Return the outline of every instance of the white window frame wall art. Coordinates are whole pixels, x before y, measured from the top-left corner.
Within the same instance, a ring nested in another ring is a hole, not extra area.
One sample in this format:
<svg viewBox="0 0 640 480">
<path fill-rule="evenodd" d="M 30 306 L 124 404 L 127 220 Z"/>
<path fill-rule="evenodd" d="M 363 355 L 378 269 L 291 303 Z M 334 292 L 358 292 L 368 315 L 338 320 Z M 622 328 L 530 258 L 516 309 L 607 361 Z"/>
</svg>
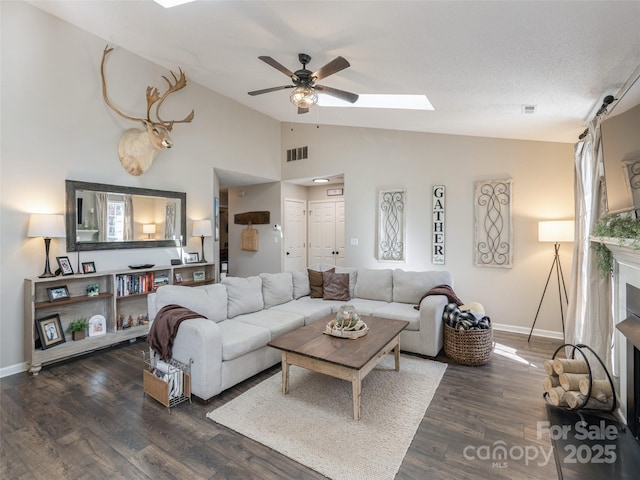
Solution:
<svg viewBox="0 0 640 480">
<path fill-rule="evenodd" d="M 623 167 L 626 187 L 633 206 L 637 209 L 640 205 L 640 156 L 632 159 L 623 161 Z"/>
<path fill-rule="evenodd" d="M 390 190 L 380 190 L 378 194 L 378 229 L 376 254 L 379 261 L 394 261 L 401 262 L 405 260 L 405 221 L 406 191 L 403 189 L 394 189 Z"/>
<path fill-rule="evenodd" d="M 478 181 L 474 182 L 474 211 L 475 215 L 474 256 L 474 266 L 485 267 L 511 268 L 513 255 L 513 230 L 512 217 L 513 179 L 496 179 L 494 180 Z"/>
<path fill-rule="evenodd" d="M 433 197 L 432 201 L 433 209 L 431 225 L 433 229 L 431 253 L 431 262 L 435 265 L 444 265 L 445 261 L 445 251 L 444 232 L 445 228 L 444 219 L 445 197 L 445 185 L 433 185 Z"/>
</svg>

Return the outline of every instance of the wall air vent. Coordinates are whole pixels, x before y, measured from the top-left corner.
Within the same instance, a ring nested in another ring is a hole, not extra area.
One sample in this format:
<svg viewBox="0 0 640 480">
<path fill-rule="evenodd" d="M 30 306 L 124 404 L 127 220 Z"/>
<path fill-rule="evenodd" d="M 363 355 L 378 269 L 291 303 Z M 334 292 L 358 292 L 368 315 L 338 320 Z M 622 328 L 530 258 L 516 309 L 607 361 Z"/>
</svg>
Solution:
<svg viewBox="0 0 640 480">
<path fill-rule="evenodd" d="M 287 162 L 290 162 L 309 158 L 308 157 L 308 146 L 303 146 L 305 147 L 300 147 L 287 150 Z"/>
</svg>

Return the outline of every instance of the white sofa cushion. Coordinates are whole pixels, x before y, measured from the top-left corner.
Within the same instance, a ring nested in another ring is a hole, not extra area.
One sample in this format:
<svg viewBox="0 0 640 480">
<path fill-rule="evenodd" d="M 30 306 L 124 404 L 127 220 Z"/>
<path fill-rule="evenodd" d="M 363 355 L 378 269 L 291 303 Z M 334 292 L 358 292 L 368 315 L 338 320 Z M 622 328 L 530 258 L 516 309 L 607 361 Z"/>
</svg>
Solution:
<svg viewBox="0 0 640 480">
<path fill-rule="evenodd" d="M 261 273 L 260 276 L 262 280 L 262 291 L 264 306 L 265 309 L 288 302 L 293 300 L 293 278 L 291 272 L 283 272 L 281 273 Z"/>
<path fill-rule="evenodd" d="M 271 339 L 271 333 L 268 328 L 251 325 L 245 323 L 228 320 L 217 324 L 219 325 L 222 342 L 222 361 L 232 360 L 253 351 L 264 347 Z"/>
<path fill-rule="evenodd" d="M 412 331 L 416 331 L 420 330 L 420 311 L 413 308 L 413 304 L 392 302 L 373 312 L 373 316 L 379 318 L 408 321 L 409 323 L 405 330 Z"/>
<path fill-rule="evenodd" d="M 418 304 L 425 293 L 438 285 L 446 284 L 452 286 L 452 278 L 450 273 L 445 271 L 404 271 L 396 268 L 393 272 L 393 302 L 408 303 L 414 305 Z"/>
<path fill-rule="evenodd" d="M 355 297 L 362 299 L 380 300 L 388 302 L 392 301 L 392 285 L 393 278 L 391 269 L 363 269 L 358 271 L 357 279 L 355 287 Z"/>
<path fill-rule="evenodd" d="M 156 293 L 156 309 L 159 310 L 163 307 L 170 304 L 176 304 L 190 309 L 213 321 L 219 322 L 226 319 L 227 313 L 227 291 L 224 285 L 218 284 L 213 284 L 199 287 L 189 287 L 174 285 L 166 285 L 159 288 Z"/>
<path fill-rule="evenodd" d="M 237 316 L 233 319 L 227 321 L 237 323 L 242 323 L 260 328 L 264 328 L 270 331 L 270 337 L 269 341 L 298 328 L 304 326 L 304 316 L 296 313 L 273 309 Z"/>
<path fill-rule="evenodd" d="M 310 291 L 309 278 L 307 270 L 302 271 L 292 271 L 293 287 L 293 298 L 298 299 L 305 296 L 310 295 Z"/>
<path fill-rule="evenodd" d="M 343 267 L 335 266 L 335 273 L 345 273 L 349 274 L 349 294 L 350 298 L 355 298 L 355 287 L 357 280 L 357 269 L 352 267 Z"/>
<path fill-rule="evenodd" d="M 307 325 L 332 314 L 332 306 L 320 299 L 311 299 L 307 296 L 295 301 L 290 302 L 273 307 L 272 311 L 275 310 L 295 313 L 303 316 L 305 325 Z"/>
<path fill-rule="evenodd" d="M 262 292 L 262 279 L 258 276 L 244 278 L 236 277 L 226 277 L 222 279 L 222 283 L 226 286 L 227 292 L 227 318 L 233 318 L 239 315 L 258 311 L 264 309 L 264 304 Z"/>
</svg>

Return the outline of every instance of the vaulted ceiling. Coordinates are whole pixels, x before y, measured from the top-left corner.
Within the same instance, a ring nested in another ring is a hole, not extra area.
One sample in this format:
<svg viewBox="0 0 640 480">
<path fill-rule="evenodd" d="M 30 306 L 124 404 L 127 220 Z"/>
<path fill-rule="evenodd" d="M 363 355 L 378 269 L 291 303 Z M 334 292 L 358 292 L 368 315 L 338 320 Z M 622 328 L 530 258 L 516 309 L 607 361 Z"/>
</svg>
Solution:
<svg viewBox="0 0 640 480">
<path fill-rule="evenodd" d="M 169 69 L 183 68 L 189 79 L 279 121 L 366 127 L 463 135 L 564 142 L 573 143 L 606 94 L 619 95 L 640 73 L 640 2 L 580 1 L 233 1 L 201 0 L 167 9 L 150 0 L 126 1 L 46 1 L 29 2 L 49 13 Z M 393 110 L 313 106 L 309 114 L 299 115 L 288 99 L 290 89 L 253 97 L 246 92 L 289 83 L 287 77 L 256 58 L 261 55 L 270 56 L 294 72 L 299 66 L 298 55 L 301 51 L 313 57 L 308 69 L 315 70 L 339 55 L 351 62 L 351 67 L 321 81 L 325 85 L 361 94 L 426 94 L 435 111 Z M 613 104 L 615 114 L 640 103 L 639 81 L 619 105 Z M 535 113 L 523 113 L 523 106 L 535 106 Z"/>
</svg>

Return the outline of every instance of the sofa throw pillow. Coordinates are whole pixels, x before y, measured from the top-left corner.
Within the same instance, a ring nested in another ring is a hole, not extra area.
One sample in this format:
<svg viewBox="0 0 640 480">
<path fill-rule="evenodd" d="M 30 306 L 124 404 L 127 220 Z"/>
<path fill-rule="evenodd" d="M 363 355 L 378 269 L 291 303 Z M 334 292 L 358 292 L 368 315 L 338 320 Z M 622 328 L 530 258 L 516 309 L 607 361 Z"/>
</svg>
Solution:
<svg viewBox="0 0 640 480">
<path fill-rule="evenodd" d="M 226 286 L 228 302 L 227 303 L 227 318 L 233 318 L 239 315 L 259 311 L 264 307 L 262 291 L 262 279 L 258 276 L 244 278 L 236 277 L 226 277 L 222 279 L 222 283 Z"/>
<path fill-rule="evenodd" d="M 351 298 L 349 292 L 349 274 L 343 273 L 339 273 L 323 272 L 323 299 L 328 300 L 348 301 Z"/>
<path fill-rule="evenodd" d="M 283 272 L 281 273 L 261 273 L 260 276 L 262 280 L 262 292 L 264 304 L 264 308 L 267 309 L 287 302 L 293 300 L 293 283 L 292 274 L 289 272 Z"/>
<path fill-rule="evenodd" d="M 334 271 L 337 273 L 345 273 L 349 275 L 349 294 L 351 298 L 355 298 L 355 287 L 357 280 L 357 269 L 353 267 L 341 267 L 337 266 Z"/>
<path fill-rule="evenodd" d="M 364 299 L 379 300 L 390 302 L 392 301 L 392 269 L 364 269 L 358 271 L 357 280 L 355 290 L 355 297 Z"/>
<path fill-rule="evenodd" d="M 310 294 L 311 298 L 323 298 L 323 273 L 325 272 L 308 269 L 309 280 L 310 290 Z M 332 269 L 326 270 L 326 272 L 334 273 L 335 269 L 333 267 Z"/>
<path fill-rule="evenodd" d="M 302 297 L 310 295 L 310 289 L 309 276 L 306 270 L 296 271 L 291 272 L 293 279 L 293 298 L 298 299 Z"/>
</svg>

